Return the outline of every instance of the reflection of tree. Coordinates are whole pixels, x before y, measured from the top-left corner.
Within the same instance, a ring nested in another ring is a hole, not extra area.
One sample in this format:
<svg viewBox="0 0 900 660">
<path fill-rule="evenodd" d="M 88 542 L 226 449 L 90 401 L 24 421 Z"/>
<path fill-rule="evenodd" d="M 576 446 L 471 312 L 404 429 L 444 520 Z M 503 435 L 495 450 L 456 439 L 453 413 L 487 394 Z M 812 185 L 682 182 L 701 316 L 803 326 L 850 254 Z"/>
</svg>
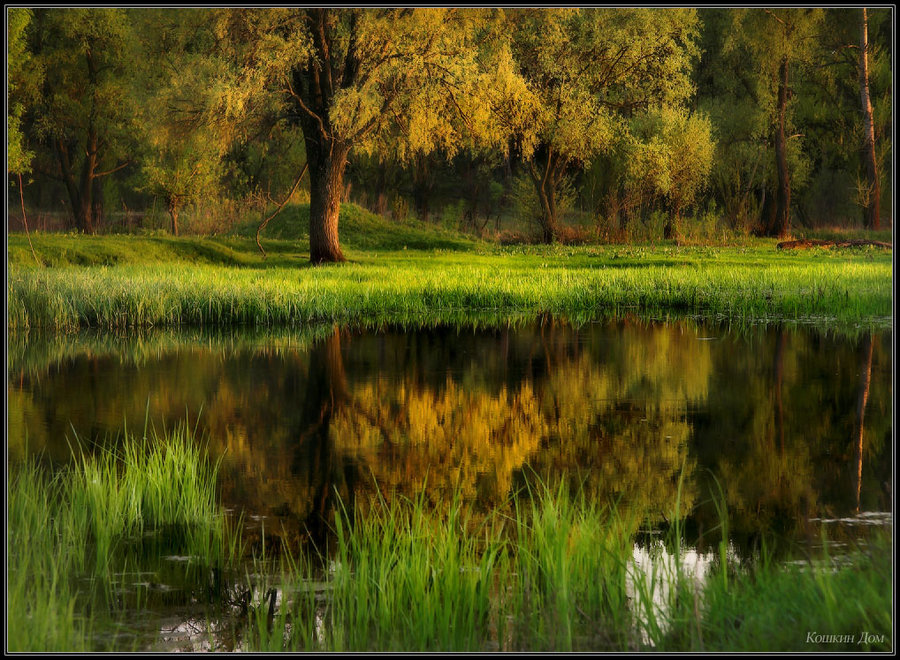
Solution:
<svg viewBox="0 0 900 660">
<path fill-rule="evenodd" d="M 639 329 L 632 335 L 611 331 L 606 341 L 581 347 L 566 326 L 550 325 L 531 333 L 517 332 L 515 348 L 504 333 L 499 343 L 506 361 L 500 373 L 523 373 L 519 383 L 492 388 L 465 370 L 458 378 L 466 387 L 449 378 L 439 384 L 424 385 L 420 373 L 407 374 L 399 384 L 383 380 L 362 383 L 351 392 L 352 405 L 345 406 L 333 427 L 336 445 L 347 455 L 367 464 L 383 492 L 399 491 L 412 495 L 424 486 L 429 498 L 437 503 L 458 485 L 464 496 L 491 505 L 503 500 L 526 465 L 552 478 L 564 472 L 584 483 L 589 495 L 616 499 L 658 519 L 673 506 L 682 464 L 689 473 L 681 501 L 688 507 L 694 496 L 690 476 L 694 463 L 686 458 L 690 428 L 686 420 L 687 407 L 705 397 L 710 361 L 708 344 L 696 341 L 696 335 L 667 327 Z M 684 369 L 675 375 L 665 365 L 673 360 Z"/>
<path fill-rule="evenodd" d="M 71 422 L 81 437 L 100 439 L 127 420 L 129 431 L 141 431 L 149 399 L 149 417 L 158 428 L 196 417 L 213 457 L 222 456 L 221 479 L 224 504 L 252 513 L 279 516 L 292 534 L 321 531 L 322 512 L 329 516 L 335 490 L 349 503 L 351 494 L 372 495 L 374 482 L 382 493 L 420 494 L 436 504 L 459 485 L 465 496 L 486 507 L 499 503 L 533 471 L 552 480 L 565 474 L 599 500 L 614 499 L 655 521 L 669 515 L 684 464 L 683 504 L 700 506 L 693 519 L 708 530 L 719 522 L 696 484 L 708 468 L 721 481 L 738 539 L 771 529 L 791 532 L 806 519 L 835 510 L 851 511 L 857 503 L 849 482 L 860 488 L 860 506 L 877 507 L 881 482 L 890 479 L 890 461 L 881 460 L 891 437 L 890 336 L 873 336 L 871 365 L 859 373 L 861 358 L 846 341 L 801 331 L 751 332 L 746 338 L 707 330 L 701 336 L 690 323 L 646 324 L 624 321 L 575 329 L 550 321 L 522 328 L 478 331 L 443 327 L 407 332 L 353 333 L 331 329 L 301 343 L 291 335 L 264 340 L 194 338 L 185 343 L 153 339 L 138 346 L 140 359 L 117 358 L 112 344 L 80 351 L 70 345 L 45 371 L 25 359 L 8 380 L 10 459 L 22 454 L 27 430 L 30 450 L 44 448 L 53 459 L 67 458 Z M 864 421 L 858 416 L 863 373 L 869 372 Z"/>
<path fill-rule="evenodd" d="M 860 511 L 860 500 L 862 479 L 863 457 L 864 422 L 866 405 L 868 400 L 870 387 L 874 344 L 872 336 L 870 333 L 864 341 L 860 369 L 859 390 L 857 408 L 857 419 L 854 431 L 857 449 L 856 456 L 857 471 L 856 478 L 856 513 Z"/>
<path fill-rule="evenodd" d="M 856 505 L 846 487 L 849 468 L 855 485 L 859 462 L 857 424 L 863 374 L 857 375 L 861 362 L 847 342 L 813 333 L 780 329 L 748 338 L 749 344 L 726 338 L 716 357 L 707 410 L 696 416 L 694 444 L 698 460 L 714 474 L 722 485 L 731 520 L 730 533 L 743 544 L 763 533 L 789 537 L 817 534 L 810 518 L 848 515 Z M 880 435 L 890 435 L 889 393 L 873 387 L 871 396 L 878 401 L 873 432 L 866 428 L 866 438 L 873 437 L 873 454 L 881 450 Z M 697 523 L 710 530 L 718 523 L 716 509 L 708 503 L 697 513 Z M 881 474 L 891 471 L 880 464 L 876 470 Z M 851 449 L 846 448 L 848 436 L 855 440 Z M 884 373 L 880 382 L 889 382 L 889 374 Z M 873 473 L 873 485 L 880 483 Z"/>
</svg>

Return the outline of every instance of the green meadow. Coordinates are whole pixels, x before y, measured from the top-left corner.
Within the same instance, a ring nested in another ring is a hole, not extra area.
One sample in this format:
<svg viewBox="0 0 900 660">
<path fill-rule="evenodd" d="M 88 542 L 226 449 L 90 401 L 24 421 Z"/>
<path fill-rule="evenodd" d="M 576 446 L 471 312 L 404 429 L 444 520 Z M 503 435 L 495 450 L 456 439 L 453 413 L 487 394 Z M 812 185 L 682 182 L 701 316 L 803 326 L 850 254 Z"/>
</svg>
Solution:
<svg viewBox="0 0 900 660">
<path fill-rule="evenodd" d="M 877 247 L 778 251 L 774 239 L 744 239 L 732 246 L 659 244 L 655 245 L 502 246 L 413 221 L 396 225 L 352 205 L 343 205 L 341 226 L 348 262 L 319 268 L 307 264 L 304 207 L 287 210 L 267 231 L 265 259 L 255 245 L 253 226 L 228 236 L 177 238 L 159 235 L 110 235 L 93 237 L 41 234 L 32 236 L 38 267 L 23 234 L 9 236 L 8 320 L 11 331 L 42 328 L 57 331 L 91 328 L 111 329 L 136 326 L 256 325 L 381 322 L 466 321 L 467 317 L 487 314 L 502 318 L 551 314 L 574 320 L 633 313 L 645 316 L 696 316 L 747 322 L 795 321 L 844 328 L 866 325 L 889 326 L 892 309 L 892 252 Z"/>
</svg>

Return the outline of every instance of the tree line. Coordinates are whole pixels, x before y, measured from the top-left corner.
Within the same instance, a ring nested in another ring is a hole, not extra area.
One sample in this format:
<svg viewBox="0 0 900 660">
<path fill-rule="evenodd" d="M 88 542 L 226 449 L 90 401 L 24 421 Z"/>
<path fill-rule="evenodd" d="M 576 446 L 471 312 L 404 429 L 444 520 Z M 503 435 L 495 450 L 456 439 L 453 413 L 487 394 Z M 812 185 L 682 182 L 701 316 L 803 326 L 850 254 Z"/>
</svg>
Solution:
<svg viewBox="0 0 900 660">
<path fill-rule="evenodd" d="M 543 243 L 566 239 L 566 212 L 579 211 L 622 230 L 657 214 L 669 239 L 701 212 L 714 213 L 730 226 L 770 236 L 789 236 L 793 222 L 863 225 L 878 230 L 890 202 L 891 122 L 891 9 L 624 9 L 324 8 L 312 9 L 38 8 L 8 7 L 8 171 L 11 183 L 33 208 L 64 208 L 71 228 L 90 234 L 103 228 L 113 200 L 136 208 L 163 201 L 175 235 L 183 212 L 201 200 L 279 199 L 302 184 L 310 202 L 310 259 L 316 263 L 343 260 L 338 231 L 339 207 L 351 195 L 374 211 L 402 216 L 410 202 L 423 220 L 440 205 L 459 201 L 461 215 L 476 229 L 506 208 L 533 220 Z"/>
</svg>

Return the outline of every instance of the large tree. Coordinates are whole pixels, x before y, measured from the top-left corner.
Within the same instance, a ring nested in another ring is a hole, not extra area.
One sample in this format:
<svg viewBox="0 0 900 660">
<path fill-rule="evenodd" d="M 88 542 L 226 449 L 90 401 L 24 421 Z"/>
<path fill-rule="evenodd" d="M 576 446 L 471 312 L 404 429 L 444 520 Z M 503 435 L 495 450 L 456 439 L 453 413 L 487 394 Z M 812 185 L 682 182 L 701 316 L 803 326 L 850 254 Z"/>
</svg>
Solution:
<svg viewBox="0 0 900 660">
<path fill-rule="evenodd" d="M 693 58 L 697 55 L 696 43 L 698 24 L 694 10 L 620 9 L 529 9 L 510 11 L 510 27 L 516 64 L 527 85 L 527 95 L 521 100 L 525 107 L 534 110 L 516 123 L 520 128 L 517 141 L 527 164 L 541 207 L 540 223 L 544 241 L 553 242 L 558 230 L 557 191 L 570 168 L 583 166 L 615 144 L 627 130 L 627 118 L 650 108 L 680 105 L 694 93 L 690 77 Z"/>
<path fill-rule="evenodd" d="M 441 149 L 451 153 L 466 142 L 468 129 L 488 137 L 491 131 L 482 128 L 486 116 L 473 89 L 486 87 L 490 40 L 483 37 L 495 23 L 489 20 L 493 12 L 452 9 L 318 9 L 226 10 L 220 14 L 218 32 L 238 45 L 235 50 L 239 64 L 222 99 L 222 106 L 235 117 L 259 101 L 253 94 L 265 88 L 282 96 L 285 113 L 302 127 L 310 176 L 310 260 L 314 263 L 344 261 L 338 234 L 339 211 L 348 159 L 353 149 L 372 152 L 388 147 L 402 158 Z"/>
</svg>

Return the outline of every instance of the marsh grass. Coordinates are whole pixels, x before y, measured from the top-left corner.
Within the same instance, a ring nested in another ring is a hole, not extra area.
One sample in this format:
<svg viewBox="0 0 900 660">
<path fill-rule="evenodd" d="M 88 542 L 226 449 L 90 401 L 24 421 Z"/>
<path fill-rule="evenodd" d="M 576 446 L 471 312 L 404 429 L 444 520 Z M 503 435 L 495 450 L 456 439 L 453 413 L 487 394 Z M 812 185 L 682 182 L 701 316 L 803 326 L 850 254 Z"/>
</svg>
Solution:
<svg viewBox="0 0 900 660">
<path fill-rule="evenodd" d="M 474 515 L 457 499 L 441 512 L 427 506 L 422 498 L 382 497 L 363 514 L 342 509 L 335 521 L 335 547 L 319 570 L 316 562 L 286 559 L 269 601 L 262 597 L 247 622 L 246 650 L 365 651 L 727 651 L 832 650 L 824 644 L 806 644 L 807 632 L 839 631 L 877 635 L 856 650 L 890 650 L 891 637 L 890 541 L 887 537 L 848 556 L 844 563 L 811 562 L 801 567 L 773 562 L 764 556 L 747 567 L 727 556 L 725 543 L 702 580 L 697 577 L 674 535 L 666 541 L 672 558 L 641 570 L 632 560 L 632 539 L 640 521 L 618 515 L 616 506 L 600 506 L 564 489 L 537 483 L 523 499 L 488 514 Z"/>
<path fill-rule="evenodd" d="M 87 649 L 99 613 L 115 616 L 122 575 L 126 575 L 129 560 L 140 564 L 140 540 L 149 530 L 165 533 L 167 549 L 191 554 L 203 566 L 221 566 L 230 561 L 234 547 L 226 542 L 224 521 L 215 496 L 216 467 L 205 458 L 187 426 L 141 438 L 127 435 L 118 452 L 102 449 L 96 453 L 81 451 L 71 466 L 49 475 L 34 458 L 12 467 L 8 493 L 8 625 L 10 650 L 45 651 L 69 651 Z"/>
</svg>

